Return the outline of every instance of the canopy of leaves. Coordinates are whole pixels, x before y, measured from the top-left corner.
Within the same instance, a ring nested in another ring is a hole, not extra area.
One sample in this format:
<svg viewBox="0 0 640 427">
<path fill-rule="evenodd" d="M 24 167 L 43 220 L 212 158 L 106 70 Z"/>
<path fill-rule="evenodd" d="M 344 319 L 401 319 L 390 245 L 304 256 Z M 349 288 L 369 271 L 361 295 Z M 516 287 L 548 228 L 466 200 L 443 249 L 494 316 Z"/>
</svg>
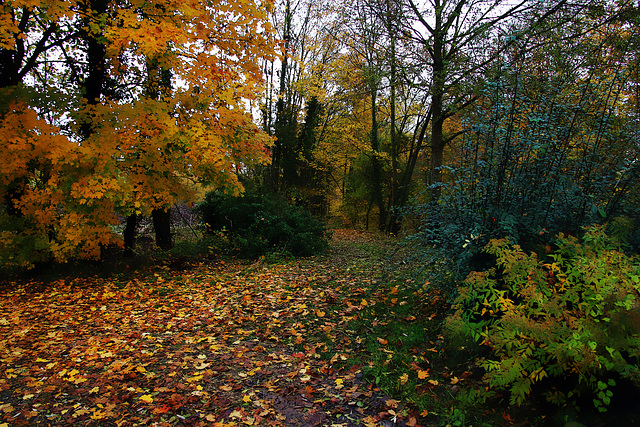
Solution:
<svg viewBox="0 0 640 427">
<path fill-rule="evenodd" d="M 71 257 L 97 258 L 103 247 L 120 242 L 109 227 L 117 221 L 116 214 L 150 213 L 153 209 L 164 209 L 178 200 L 193 201 L 197 184 L 212 184 L 235 193 L 242 189 L 237 177 L 238 171 L 267 161 L 270 138 L 259 131 L 247 107 L 260 93 L 263 80 L 258 60 L 273 56 L 273 42 L 267 17 L 270 4 L 250 1 L 212 3 L 196 1 L 97 1 L 7 1 L 0 6 L 0 42 L 2 57 L 12 62 L 2 69 L 0 129 L 3 139 L 0 155 L 9 160 L 3 164 L 0 194 L 4 202 L 0 214 L 2 226 L 0 265 L 25 265 L 53 257 L 62 261 Z"/>
</svg>

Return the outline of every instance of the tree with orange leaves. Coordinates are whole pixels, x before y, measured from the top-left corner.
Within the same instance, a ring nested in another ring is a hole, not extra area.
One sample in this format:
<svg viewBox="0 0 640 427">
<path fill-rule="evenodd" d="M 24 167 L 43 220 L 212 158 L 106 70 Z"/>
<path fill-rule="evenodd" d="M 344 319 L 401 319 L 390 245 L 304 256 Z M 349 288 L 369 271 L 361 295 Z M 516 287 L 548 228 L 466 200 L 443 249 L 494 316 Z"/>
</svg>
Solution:
<svg viewBox="0 0 640 427">
<path fill-rule="evenodd" d="M 62 260 L 74 257 L 99 258 L 101 248 L 122 240 L 112 230 L 117 214 L 147 214 L 157 210 L 165 213 L 176 200 L 190 201 L 194 198 L 193 183 L 208 183 L 237 192 L 242 188 L 237 176 L 244 167 L 269 160 L 266 148 L 271 140 L 257 129 L 246 106 L 260 94 L 262 78 L 258 60 L 272 56 L 273 46 L 267 15 L 269 4 L 251 1 L 231 2 L 112 0 L 53 1 L 15 0 L 0 4 L 0 55 L 3 59 L 1 92 L 0 133 L 4 136 L 0 154 L 11 161 L 2 166 L 0 185 L 1 205 L 0 264 L 22 265 L 53 257 Z"/>
</svg>

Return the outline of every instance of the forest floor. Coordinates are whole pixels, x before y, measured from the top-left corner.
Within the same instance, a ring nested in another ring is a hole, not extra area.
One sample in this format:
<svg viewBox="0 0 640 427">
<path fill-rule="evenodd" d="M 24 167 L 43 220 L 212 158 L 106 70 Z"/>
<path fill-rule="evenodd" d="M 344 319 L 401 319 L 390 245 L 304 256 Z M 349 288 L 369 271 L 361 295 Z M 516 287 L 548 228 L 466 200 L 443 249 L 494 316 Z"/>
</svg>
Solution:
<svg viewBox="0 0 640 427">
<path fill-rule="evenodd" d="M 469 425 L 470 414 L 455 408 L 455 395 L 468 384 L 478 384 L 479 376 L 463 351 L 457 361 L 444 356 L 446 344 L 438 331 L 447 309 L 442 297 L 419 282 L 395 241 L 363 233 L 335 230 L 330 252 L 320 257 L 274 263 L 214 259 L 195 263 L 169 263 L 143 271 L 127 271 L 127 266 L 105 275 L 81 275 L 4 282 L 0 291 L 0 426 L 44 425 L 333 426 L 384 426 Z M 532 425 L 532 419 L 518 423 L 506 410 L 495 407 L 481 410 L 492 425 Z"/>
</svg>

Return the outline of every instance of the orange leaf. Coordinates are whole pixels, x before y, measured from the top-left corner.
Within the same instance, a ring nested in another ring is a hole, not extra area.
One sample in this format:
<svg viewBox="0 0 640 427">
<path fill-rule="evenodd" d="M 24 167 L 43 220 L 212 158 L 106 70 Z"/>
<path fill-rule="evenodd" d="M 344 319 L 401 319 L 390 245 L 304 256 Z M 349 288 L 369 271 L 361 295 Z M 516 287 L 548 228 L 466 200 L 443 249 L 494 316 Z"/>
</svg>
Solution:
<svg viewBox="0 0 640 427">
<path fill-rule="evenodd" d="M 156 414 L 161 414 L 166 413 L 169 411 L 170 407 L 167 405 L 163 405 L 160 407 L 155 408 L 152 412 Z"/>
</svg>

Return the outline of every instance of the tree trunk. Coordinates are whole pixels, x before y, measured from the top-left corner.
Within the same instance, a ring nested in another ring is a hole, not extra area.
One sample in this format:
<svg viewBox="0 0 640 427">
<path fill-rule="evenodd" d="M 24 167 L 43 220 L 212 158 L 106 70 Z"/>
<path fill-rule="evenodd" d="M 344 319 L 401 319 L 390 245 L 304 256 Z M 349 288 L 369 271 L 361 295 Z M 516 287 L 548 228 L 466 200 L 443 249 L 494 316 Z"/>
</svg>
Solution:
<svg viewBox="0 0 640 427">
<path fill-rule="evenodd" d="M 133 256 L 135 247 L 135 239 L 136 235 L 137 227 L 139 223 L 139 216 L 134 213 L 127 217 L 125 229 L 123 234 L 124 240 L 124 256 L 129 257 Z"/>
<path fill-rule="evenodd" d="M 382 166 L 379 157 L 378 158 L 380 148 L 379 145 L 378 131 L 377 114 L 377 83 L 372 82 L 371 93 L 371 133 L 370 137 L 371 143 L 371 148 L 373 152 L 371 159 L 372 167 L 372 172 L 373 198 L 375 203 L 379 209 L 379 217 L 378 226 L 379 230 L 384 231 L 386 226 L 386 209 L 384 203 L 382 191 Z"/>
<path fill-rule="evenodd" d="M 103 91 L 106 78 L 106 45 L 94 35 L 87 32 L 83 35 L 87 44 L 87 65 L 88 75 L 84 83 L 84 95 L 87 100 L 88 105 L 92 106 L 98 104 Z M 91 13 L 91 10 L 97 16 L 106 12 L 107 8 L 107 0 L 92 0 L 86 6 L 86 13 Z M 93 125 L 92 120 L 86 119 L 82 124 L 80 128 L 80 134 L 84 140 L 88 139 L 93 132 Z"/>
<path fill-rule="evenodd" d="M 292 15 L 290 1 L 286 0 L 283 34 L 283 55 L 281 63 L 281 67 L 278 97 L 276 104 L 275 134 L 276 139 L 272 148 L 272 157 L 270 183 L 271 191 L 278 192 L 282 190 L 283 184 L 280 176 L 282 167 L 287 167 L 286 162 L 288 140 L 290 136 L 290 121 L 288 117 L 287 111 L 289 107 L 285 101 L 287 93 L 287 81 L 289 62 L 291 35 L 291 29 Z"/>
<path fill-rule="evenodd" d="M 443 126 L 445 118 L 445 112 L 443 107 L 443 103 L 445 88 L 445 78 L 446 74 L 445 63 L 443 55 L 444 46 L 440 36 L 444 37 L 446 34 L 440 34 L 439 29 L 441 16 L 437 14 L 436 21 L 436 35 L 434 36 L 433 51 L 433 80 L 431 104 L 432 121 L 431 144 L 430 179 L 431 191 L 431 198 L 433 202 L 440 198 L 441 192 L 442 177 L 441 168 L 443 164 L 443 155 L 446 144 L 443 137 Z"/>
<path fill-rule="evenodd" d="M 396 131 L 396 64 L 395 35 L 392 23 L 392 15 L 389 3 L 387 3 L 388 10 L 387 23 L 387 27 L 391 43 L 390 62 L 390 121 L 391 156 L 392 176 L 390 202 L 391 206 L 390 213 L 390 218 L 387 227 L 387 232 L 393 235 L 397 235 L 401 226 L 401 215 L 398 210 L 404 208 L 400 204 L 399 173 L 399 144 Z"/>
<path fill-rule="evenodd" d="M 170 217 L 171 207 L 166 209 L 154 209 L 152 212 L 152 217 L 156 239 L 156 245 L 164 250 L 168 250 L 172 248 L 171 227 L 171 215 Z"/>
</svg>

